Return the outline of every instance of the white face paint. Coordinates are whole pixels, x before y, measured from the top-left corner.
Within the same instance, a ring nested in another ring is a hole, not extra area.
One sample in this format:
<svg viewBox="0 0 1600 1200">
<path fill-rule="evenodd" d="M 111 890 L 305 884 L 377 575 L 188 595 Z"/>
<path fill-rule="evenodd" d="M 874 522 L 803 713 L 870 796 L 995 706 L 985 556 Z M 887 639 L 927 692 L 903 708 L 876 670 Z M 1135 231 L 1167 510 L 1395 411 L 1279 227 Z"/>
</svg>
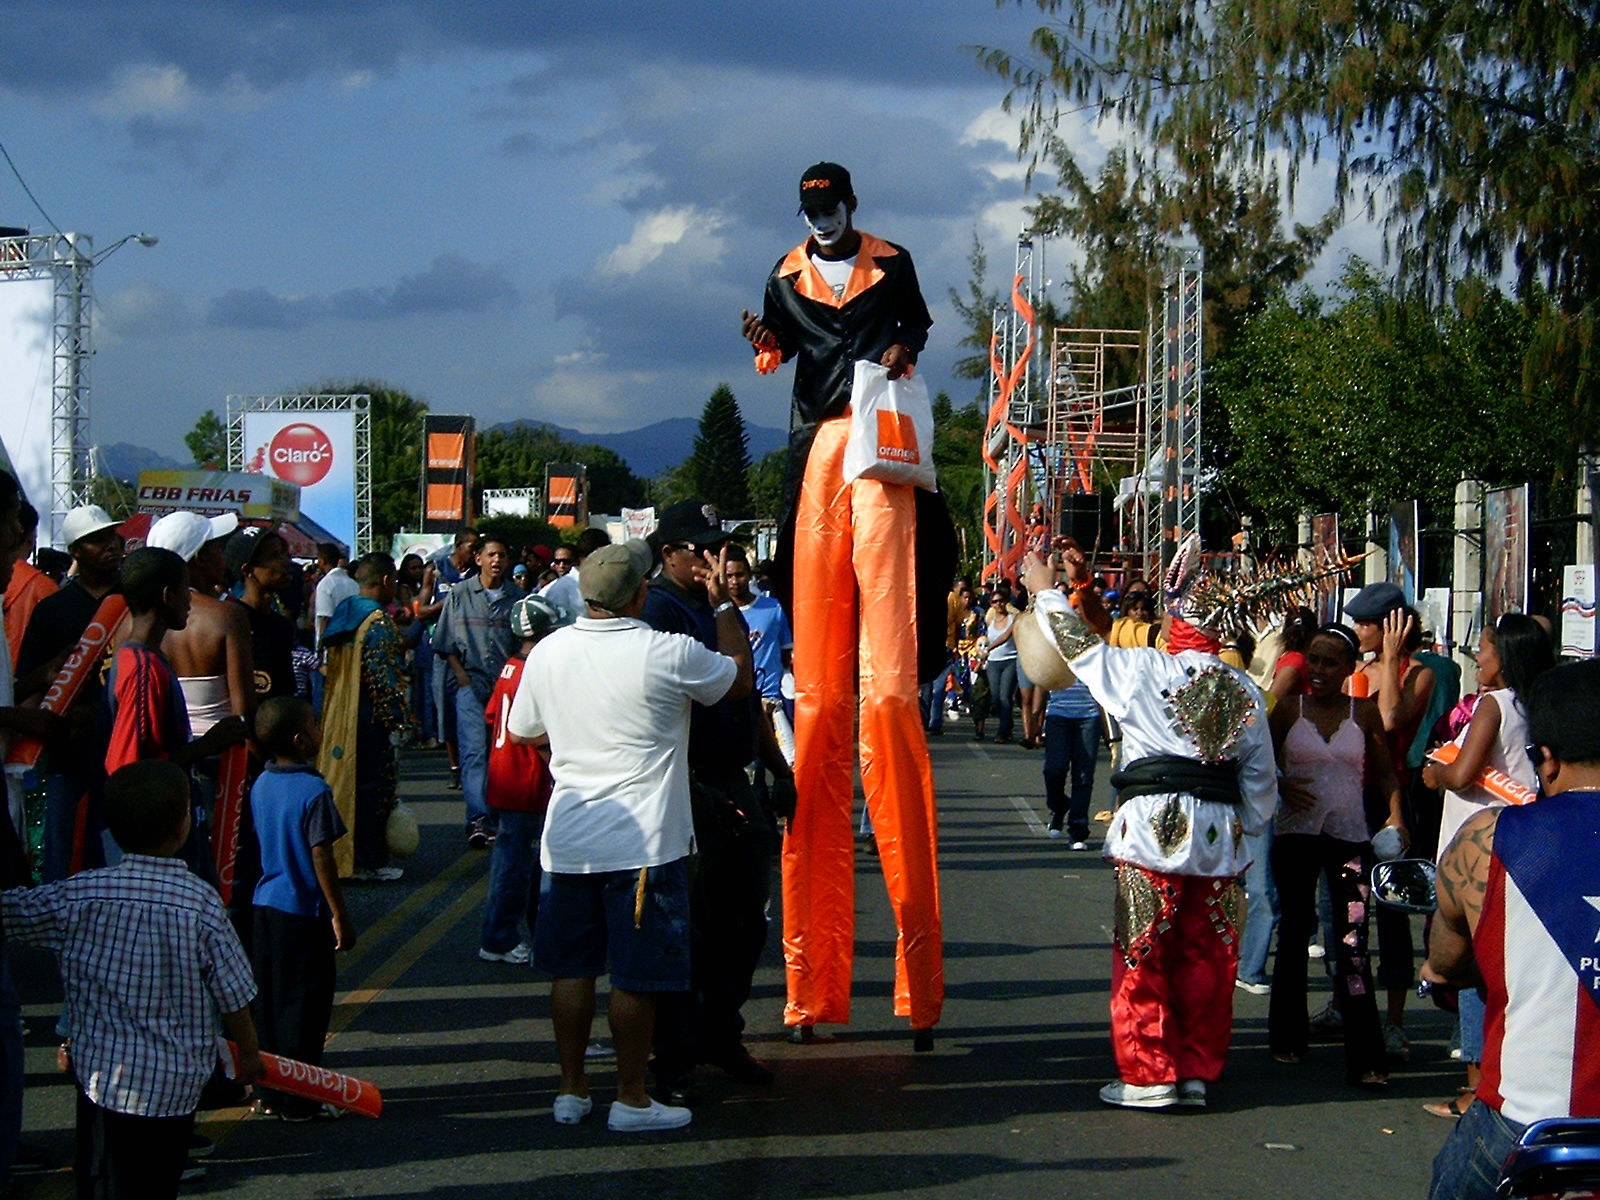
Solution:
<svg viewBox="0 0 1600 1200">
<path fill-rule="evenodd" d="M 814 240 L 820 248 L 827 249 L 837 244 L 850 229 L 850 220 L 847 205 L 842 202 L 831 211 L 819 214 L 803 213 L 804 219 Z"/>
</svg>

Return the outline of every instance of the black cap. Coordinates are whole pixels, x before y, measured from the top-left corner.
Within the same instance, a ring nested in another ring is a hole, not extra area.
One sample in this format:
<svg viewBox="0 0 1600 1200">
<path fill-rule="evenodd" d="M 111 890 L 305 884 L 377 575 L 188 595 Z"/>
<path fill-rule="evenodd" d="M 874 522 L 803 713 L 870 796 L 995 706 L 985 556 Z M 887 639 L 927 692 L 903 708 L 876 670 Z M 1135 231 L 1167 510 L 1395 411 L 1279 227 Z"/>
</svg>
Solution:
<svg viewBox="0 0 1600 1200">
<path fill-rule="evenodd" d="M 714 505 L 700 498 L 695 498 L 674 503 L 661 512 L 655 533 L 656 543 L 660 546 L 676 543 L 689 543 L 699 547 L 711 547 L 719 545 L 728 538 L 722 529 L 718 513 Z"/>
<path fill-rule="evenodd" d="M 1347 619 L 1354 622 L 1379 622 L 1391 612 L 1405 606 L 1405 595 L 1399 586 L 1388 582 L 1380 582 L 1364 586 L 1345 607 L 1344 614 Z"/>
<path fill-rule="evenodd" d="M 847 169 L 838 164 L 825 161 L 813 165 L 803 174 L 799 186 L 800 212 L 818 213 L 831 211 L 854 198 L 850 174 Z"/>
</svg>

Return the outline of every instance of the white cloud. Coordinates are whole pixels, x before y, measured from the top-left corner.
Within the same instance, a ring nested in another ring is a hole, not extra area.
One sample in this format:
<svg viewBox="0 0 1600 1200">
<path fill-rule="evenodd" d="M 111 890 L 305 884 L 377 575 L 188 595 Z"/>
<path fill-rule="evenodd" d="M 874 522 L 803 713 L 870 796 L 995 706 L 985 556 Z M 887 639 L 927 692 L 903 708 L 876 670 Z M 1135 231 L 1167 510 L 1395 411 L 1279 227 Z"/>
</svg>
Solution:
<svg viewBox="0 0 1600 1200">
<path fill-rule="evenodd" d="M 726 222 L 720 215 L 690 206 L 679 206 L 658 210 L 637 221 L 630 239 L 603 257 L 600 264 L 600 272 L 607 276 L 635 275 L 661 258 L 671 249 L 678 248 L 698 261 L 708 264 L 720 260 L 726 245 L 717 232 Z"/>
<path fill-rule="evenodd" d="M 198 96 L 185 72 L 175 65 L 142 64 L 125 67 L 116 73 L 106 94 L 98 106 L 105 115 L 123 118 L 145 116 L 168 117 L 188 111 L 196 103 Z"/>
</svg>

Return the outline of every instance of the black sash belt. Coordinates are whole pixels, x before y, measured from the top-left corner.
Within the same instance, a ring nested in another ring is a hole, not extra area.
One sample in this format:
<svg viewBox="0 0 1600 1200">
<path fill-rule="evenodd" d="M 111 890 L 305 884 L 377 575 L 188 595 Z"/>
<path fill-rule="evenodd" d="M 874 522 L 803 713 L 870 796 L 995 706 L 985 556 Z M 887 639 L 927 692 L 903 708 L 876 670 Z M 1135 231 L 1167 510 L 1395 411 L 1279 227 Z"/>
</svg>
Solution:
<svg viewBox="0 0 1600 1200">
<path fill-rule="evenodd" d="M 1177 793 L 1191 794 L 1201 800 L 1236 805 L 1242 801 L 1235 759 L 1213 764 L 1177 755 L 1154 755 L 1129 763 L 1111 776 L 1110 782 L 1124 800 L 1143 795 Z"/>
</svg>

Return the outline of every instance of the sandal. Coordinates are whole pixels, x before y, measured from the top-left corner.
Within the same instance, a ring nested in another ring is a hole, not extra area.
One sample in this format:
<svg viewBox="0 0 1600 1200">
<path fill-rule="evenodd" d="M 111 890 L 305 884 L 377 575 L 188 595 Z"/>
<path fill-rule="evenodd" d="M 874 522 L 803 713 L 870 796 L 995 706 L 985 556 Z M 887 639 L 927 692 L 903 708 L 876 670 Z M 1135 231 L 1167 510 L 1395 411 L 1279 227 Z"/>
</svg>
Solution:
<svg viewBox="0 0 1600 1200">
<path fill-rule="evenodd" d="M 1359 1076 L 1347 1078 L 1347 1082 L 1352 1086 L 1365 1090 L 1382 1092 L 1388 1089 L 1390 1081 L 1389 1076 L 1385 1073 L 1373 1071 Z"/>
<path fill-rule="evenodd" d="M 1300 1064 L 1303 1060 L 1303 1055 L 1289 1052 L 1274 1052 L 1272 1056 L 1275 1062 L 1285 1064 Z"/>
<path fill-rule="evenodd" d="M 1423 1110 L 1431 1115 L 1445 1119 L 1458 1119 L 1464 1116 L 1476 1096 L 1472 1091 L 1463 1090 L 1450 1100 L 1443 1102 L 1430 1102 L 1422 1105 Z"/>
</svg>

